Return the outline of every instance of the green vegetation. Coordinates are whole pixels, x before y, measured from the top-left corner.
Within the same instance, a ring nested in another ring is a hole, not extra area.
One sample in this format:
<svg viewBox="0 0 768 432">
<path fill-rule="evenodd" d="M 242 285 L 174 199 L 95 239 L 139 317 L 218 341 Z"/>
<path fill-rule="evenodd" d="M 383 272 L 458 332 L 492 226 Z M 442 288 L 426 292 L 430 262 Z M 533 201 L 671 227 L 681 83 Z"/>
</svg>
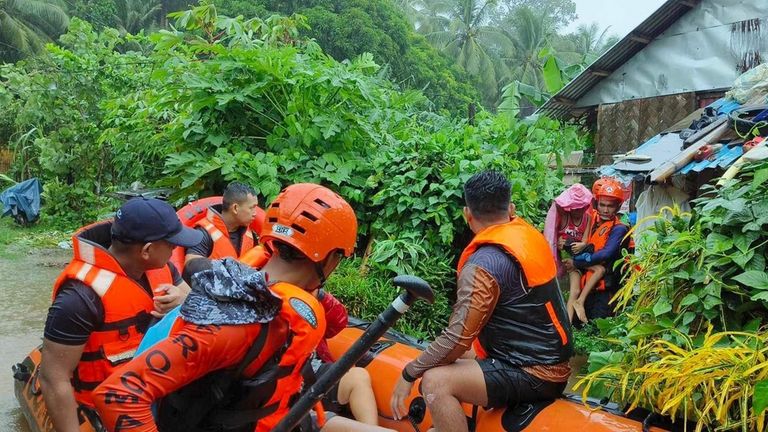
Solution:
<svg viewBox="0 0 768 432">
<path fill-rule="evenodd" d="M 379 312 L 384 296 L 374 293 L 390 290 L 388 279 L 396 273 L 410 272 L 426 277 L 439 292 L 438 306 L 418 308 L 401 328 L 423 336 L 434 334 L 446 320 L 454 276 L 453 262 L 470 235 L 461 216 L 461 185 L 476 171 L 492 167 L 507 173 L 513 184 L 513 198 L 520 214 L 540 223 L 551 199 L 561 187 L 561 170 L 548 165 L 583 143 L 576 129 L 545 119 L 529 123 L 479 110 L 473 124 L 432 110 L 433 105 L 422 92 L 401 89 L 368 53 L 341 63 L 325 53 L 317 43 L 301 36 L 308 19 L 300 15 L 245 19 L 220 16 L 212 5 L 205 3 L 191 10 L 172 14 L 175 30 L 131 37 L 109 27 L 97 32 L 90 24 L 75 17 L 59 46 L 49 45 L 45 54 L 0 68 L 0 125 L 16 155 L 14 177 L 39 176 L 44 184 L 43 223 L 70 230 L 113 210 L 119 203 L 108 194 L 135 181 L 175 189 L 175 203 L 219 191 L 228 182 L 239 179 L 255 186 L 263 202 L 269 202 L 284 185 L 307 180 L 328 185 L 350 201 L 360 217 L 359 259 L 348 263 L 332 283 L 355 314 L 365 318 Z"/>
<path fill-rule="evenodd" d="M 314 38 L 327 54 L 339 61 L 351 60 L 367 52 L 383 67 L 379 73 L 393 81 L 399 88 L 420 90 L 429 100 L 434 110 L 464 116 L 470 103 L 480 103 L 493 110 L 507 99 L 512 99 L 506 111 L 516 113 L 520 106 L 529 108 L 542 102 L 617 40 L 595 25 L 582 25 L 574 33 L 564 34 L 562 28 L 575 18 L 575 3 L 571 0 L 318 0 L 292 1 L 259 0 L 215 0 L 220 15 L 266 19 L 275 14 L 287 16 L 300 14 L 306 17 L 308 26 L 299 28 L 301 38 Z M 90 22 L 95 29 L 114 28 L 125 34 L 151 33 L 161 29 L 171 29 L 166 14 L 194 6 L 195 2 L 184 0 L 7 0 L 0 5 L 0 21 L 5 29 L 0 36 L 0 61 L 15 61 L 40 51 L 46 42 L 58 42 L 58 37 L 66 31 L 70 16 Z M 130 43 L 118 49 L 140 49 Z"/>
<path fill-rule="evenodd" d="M 363 266 L 360 259 L 344 261 L 329 279 L 325 288 L 347 306 L 350 315 L 364 320 L 373 321 L 382 311 L 386 309 L 398 293 L 390 281 L 393 274 L 390 270 L 374 264 L 372 268 Z M 446 324 L 451 312 L 451 301 L 447 290 L 440 288 L 440 283 L 448 282 L 453 273 L 437 272 L 425 262 L 420 262 L 419 266 L 411 270 L 410 273 L 426 276 L 431 282 L 436 294 L 435 302 L 431 305 L 424 302 L 419 302 L 395 324 L 394 329 L 424 340 L 430 340 L 439 334 Z M 437 276 L 443 279 L 435 284 Z"/>
<path fill-rule="evenodd" d="M 46 224 L 37 224 L 31 227 L 21 227 L 15 224 L 11 218 L 2 218 L 0 221 L 0 259 L 16 260 L 23 254 L 32 253 L 33 250 L 40 248 L 50 248 L 57 247 L 59 242 L 66 241 L 69 237 L 69 233 L 58 230 Z"/>
<path fill-rule="evenodd" d="M 484 104 L 489 107 L 498 107 L 505 99 L 514 98 L 514 107 L 506 110 L 517 112 L 519 105 L 528 106 L 541 104 L 550 95 L 557 91 L 618 39 L 609 36 L 596 25 L 582 25 L 572 34 L 561 34 L 561 28 L 575 18 L 575 3 L 570 0 L 401 0 L 396 2 L 405 12 L 418 32 L 424 34 L 433 45 L 449 56 L 478 82 Z"/>
<path fill-rule="evenodd" d="M 465 115 L 469 102 L 478 102 L 479 95 L 462 69 L 452 65 L 452 58 L 441 54 L 410 26 L 402 10 L 396 7 L 391 0 L 307 0 L 299 2 L 269 0 L 260 2 L 269 13 L 278 13 L 284 15 L 300 14 L 306 17 L 308 26 L 301 34 L 317 41 L 325 53 L 339 61 L 356 58 L 366 53 L 372 54 L 375 61 L 385 67 L 379 71 L 400 87 L 421 90 L 437 110 L 444 109 L 454 114 Z M 225 11 L 228 2 L 221 3 Z"/>
<path fill-rule="evenodd" d="M 64 7 L 57 0 L 5 0 L 0 3 L 0 60 L 16 60 L 32 54 L 38 52 L 44 44 L 51 41 L 66 31 L 69 19 Z"/>
<path fill-rule="evenodd" d="M 592 390 L 609 391 L 616 398 L 663 413 L 696 421 L 699 426 L 722 430 L 762 430 L 765 426 L 766 389 L 768 385 L 768 330 L 768 275 L 766 271 L 766 248 L 768 244 L 768 163 L 763 162 L 743 171 L 740 178 L 719 189 L 709 188 L 705 197 L 698 200 L 692 214 L 682 214 L 672 208 L 665 211 L 666 218 L 660 216 L 642 243 L 642 254 L 628 258 L 629 277 L 615 299 L 624 311 L 619 320 L 607 325 L 597 324 L 604 338 L 611 342 L 610 350 L 590 354 L 590 373 L 583 382 L 585 392 Z"/>
</svg>

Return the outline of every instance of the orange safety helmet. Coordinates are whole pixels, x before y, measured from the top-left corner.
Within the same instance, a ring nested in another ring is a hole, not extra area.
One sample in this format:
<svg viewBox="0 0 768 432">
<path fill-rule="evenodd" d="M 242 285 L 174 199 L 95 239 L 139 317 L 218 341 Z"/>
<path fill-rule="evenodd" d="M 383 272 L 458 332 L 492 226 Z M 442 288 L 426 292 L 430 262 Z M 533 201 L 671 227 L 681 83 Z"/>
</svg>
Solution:
<svg viewBox="0 0 768 432">
<path fill-rule="evenodd" d="M 606 198 L 618 200 L 620 204 L 624 201 L 624 194 L 623 187 L 621 182 L 612 178 L 606 178 L 597 190 L 595 194 L 596 199 L 602 198 Z"/>
<path fill-rule="evenodd" d="M 597 194 L 600 189 L 609 179 L 608 177 L 599 177 L 593 184 L 591 190 L 593 197 L 596 197 Z"/>
<path fill-rule="evenodd" d="M 347 258 L 353 253 L 357 235 L 357 222 L 355 213 L 351 206 L 340 196 L 324 186 L 308 183 L 301 183 L 286 187 L 275 199 L 267 209 L 261 237 L 262 242 L 267 243 L 277 240 L 290 245 L 300 251 L 312 261 L 317 263 L 326 258 L 332 251 L 341 250 Z"/>
</svg>

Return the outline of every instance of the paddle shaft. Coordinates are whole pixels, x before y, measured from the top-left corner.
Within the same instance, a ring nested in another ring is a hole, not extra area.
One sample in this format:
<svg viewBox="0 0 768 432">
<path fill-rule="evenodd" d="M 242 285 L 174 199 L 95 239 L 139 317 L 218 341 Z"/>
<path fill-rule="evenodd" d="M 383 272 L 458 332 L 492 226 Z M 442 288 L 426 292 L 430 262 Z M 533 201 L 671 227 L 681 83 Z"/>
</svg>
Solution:
<svg viewBox="0 0 768 432">
<path fill-rule="evenodd" d="M 273 430 L 273 432 L 288 432 L 294 429 L 309 412 L 314 405 L 321 399 L 364 354 L 407 310 L 418 298 L 405 290 L 401 295 L 394 300 L 387 309 L 380 314 L 377 318 L 343 356 L 336 361 L 323 375 L 319 376 L 317 380 L 299 399 L 289 412 Z"/>
</svg>

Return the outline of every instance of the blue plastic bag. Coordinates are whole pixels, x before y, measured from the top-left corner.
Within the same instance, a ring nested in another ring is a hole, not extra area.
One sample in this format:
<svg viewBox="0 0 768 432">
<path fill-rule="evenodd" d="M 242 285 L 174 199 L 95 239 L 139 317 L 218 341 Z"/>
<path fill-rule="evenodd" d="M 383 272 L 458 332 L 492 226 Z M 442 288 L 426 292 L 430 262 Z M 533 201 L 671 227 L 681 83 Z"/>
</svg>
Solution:
<svg viewBox="0 0 768 432">
<path fill-rule="evenodd" d="M 150 327 L 144 336 L 136 352 L 137 356 L 152 347 L 152 346 L 168 337 L 175 322 L 179 315 L 181 306 L 177 306 L 168 312 L 161 320 Z"/>
</svg>

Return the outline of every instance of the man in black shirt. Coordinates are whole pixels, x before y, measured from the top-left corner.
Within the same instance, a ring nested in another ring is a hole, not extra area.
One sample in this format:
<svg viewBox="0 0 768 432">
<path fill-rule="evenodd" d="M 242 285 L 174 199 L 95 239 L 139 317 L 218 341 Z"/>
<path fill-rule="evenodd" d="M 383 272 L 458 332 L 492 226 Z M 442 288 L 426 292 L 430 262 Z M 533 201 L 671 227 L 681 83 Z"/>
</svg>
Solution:
<svg viewBox="0 0 768 432">
<path fill-rule="evenodd" d="M 135 198 L 125 203 L 118 211 L 114 220 L 94 224 L 81 229 L 73 238 L 73 260 L 62 273 L 54 287 L 53 303 L 49 310 L 45 328 L 40 371 L 40 383 L 47 409 L 55 429 L 60 432 L 79 432 L 77 406 L 92 407 L 91 391 L 120 365 L 131 358 L 153 317 L 158 317 L 182 302 L 190 289 L 181 279 L 178 271 L 168 261 L 175 246 L 189 247 L 200 242 L 201 234 L 194 230 L 183 227 L 172 207 L 162 200 Z"/>
<path fill-rule="evenodd" d="M 93 330 L 101 326 L 104 321 L 104 308 L 101 299 L 95 291 L 79 280 L 70 279 L 63 283 L 53 303 L 49 309 L 44 332 L 45 339 L 58 343 L 68 345 L 80 345 L 85 343 Z M 186 285 L 175 266 L 169 262 L 167 266 L 171 272 L 174 286 L 181 286 Z M 142 274 L 141 278 L 136 281 L 150 296 L 154 296 L 146 275 Z M 157 297 L 159 310 L 168 310 L 170 295 Z M 154 311 L 153 315 L 162 316 L 162 312 Z"/>
<path fill-rule="evenodd" d="M 196 229 L 202 233 L 203 238 L 200 243 L 186 250 L 186 262 L 196 258 L 222 259 L 228 257 L 238 259 L 258 244 L 257 235 L 248 228 L 255 218 L 258 204 L 255 190 L 251 187 L 239 182 L 233 182 L 228 185 L 223 194 L 221 206 L 213 206 L 207 209 L 207 216 L 197 223 Z"/>
</svg>

